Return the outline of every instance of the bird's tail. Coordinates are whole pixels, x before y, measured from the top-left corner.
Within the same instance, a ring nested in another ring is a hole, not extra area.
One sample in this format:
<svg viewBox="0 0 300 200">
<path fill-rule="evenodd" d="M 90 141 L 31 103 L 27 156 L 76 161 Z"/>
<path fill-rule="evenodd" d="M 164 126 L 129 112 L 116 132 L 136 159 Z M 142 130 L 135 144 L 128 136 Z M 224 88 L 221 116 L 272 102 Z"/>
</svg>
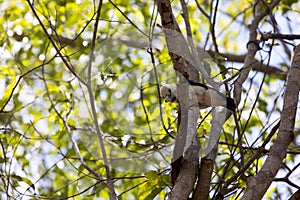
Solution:
<svg viewBox="0 0 300 200">
<path fill-rule="evenodd" d="M 226 97 L 226 108 L 234 112 L 236 108 L 236 106 L 234 101 L 235 100 L 229 97 Z"/>
</svg>

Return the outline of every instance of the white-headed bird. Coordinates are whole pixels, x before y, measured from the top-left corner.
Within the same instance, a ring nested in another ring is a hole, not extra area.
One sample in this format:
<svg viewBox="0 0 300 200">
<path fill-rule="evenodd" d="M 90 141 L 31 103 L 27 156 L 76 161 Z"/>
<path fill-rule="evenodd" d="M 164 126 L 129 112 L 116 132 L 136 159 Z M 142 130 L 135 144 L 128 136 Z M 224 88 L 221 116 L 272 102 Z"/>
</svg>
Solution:
<svg viewBox="0 0 300 200">
<path fill-rule="evenodd" d="M 236 110 L 236 106 L 233 99 L 226 96 L 213 88 L 208 86 L 204 84 L 198 83 L 193 81 L 189 81 L 190 85 L 189 86 L 189 102 L 193 103 L 194 105 L 193 101 L 198 103 L 199 109 L 204 109 L 210 107 L 222 106 L 232 111 Z M 177 86 L 173 85 L 166 84 L 161 87 L 160 92 L 161 97 L 165 98 L 165 101 L 173 103 L 174 102 L 178 102 L 177 95 Z"/>
</svg>

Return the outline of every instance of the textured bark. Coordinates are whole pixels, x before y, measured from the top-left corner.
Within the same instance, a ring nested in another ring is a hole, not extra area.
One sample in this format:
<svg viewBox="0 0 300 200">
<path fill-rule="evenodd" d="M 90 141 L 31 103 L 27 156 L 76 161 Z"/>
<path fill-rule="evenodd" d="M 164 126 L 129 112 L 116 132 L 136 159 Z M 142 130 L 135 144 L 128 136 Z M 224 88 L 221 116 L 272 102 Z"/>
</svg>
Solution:
<svg viewBox="0 0 300 200">
<path fill-rule="evenodd" d="M 254 8 L 255 10 L 255 17 L 252 21 L 249 27 L 249 42 L 247 45 L 248 51 L 245 58 L 244 63 L 244 65 L 241 71 L 239 78 L 235 81 L 234 86 L 234 95 L 236 102 L 237 106 L 240 103 L 242 91 L 242 87 L 241 87 L 245 81 L 248 77 L 250 71 L 254 64 L 257 63 L 255 56 L 256 53 L 259 49 L 257 38 L 257 29 L 260 22 L 264 17 L 268 15 L 271 10 L 280 3 L 281 0 L 274 0 L 273 2 L 268 5 L 268 9 L 263 12 L 262 13 L 259 7 L 259 3 L 257 7 L 258 9 Z M 261 1 L 257 0 L 256 2 L 260 2 Z"/>
<path fill-rule="evenodd" d="M 299 189 L 288 199 L 291 200 L 299 200 L 300 198 L 300 189 Z"/>
<path fill-rule="evenodd" d="M 217 157 L 217 151 L 219 139 L 222 127 L 224 123 L 229 116 L 226 112 L 223 111 L 219 112 L 217 110 L 213 110 L 212 114 L 213 118 L 211 122 L 211 130 L 209 139 L 208 144 L 206 150 L 206 155 L 205 157 L 201 159 L 201 167 L 199 171 L 198 177 L 198 181 L 195 192 L 193 196 L 193 200 L 204 200 L 209 199 L 210 184 L 214 166 L 216 155 Z"/>
<path fill-rule="evenodd" d="M 189 147 L 185 154 L 180 172 L 175 184 L 169 196 L 171 200 L 187 200 L 189 195 L 192 191 L 194 184 L 196 180 L 197 173 L 199 166 L 199 142 L 196 134 L 195 136 L 192 143 Z"/>
<path fill-rule="evenodd" d="M 211 177 L 213 170 L 214 162 L 210 159 L 202 158 L 201 160 L 201 164 L 200 168 L 202 169 L 199 174 L 198 177 L 198 182 L 199 182 L 196 187 L 195 192 L 193 195 L 193 200 L 205 200 L 209 199 L 209 193 L 210 187 Z"/>
<path fill-rule="evenodd" d="M 173 15 L 170 1 L 168 0 L 157 0 L 156 2 L 158 7 L 158 11 L 161 17 L 162 25 L 164 29 L 165 33 L 165 36 L 169 53 L 170 56 L 175 70 L 184 77 L 188 77 L 188 67 L 186 61 L 176 52 L 180 52 L 182 49 L 182 52 L 189 52 L 187 45 L 182 44 L 182 41 L 184 41 L 184 39 L 181 33 L 178 25 Z"/>
<path fill-rule="evenodd" d="M 175 183 L 173 188 L 169 195 L 170 199 L 179 200 L 186 200 L 191 192 L 195 183 L 198 167 L 199 169 L 199 144 L 196 132 L 196 125 L 199 114 L 199 108 L 189 107 L 189 99 L 184 97 L 190 96 L 188 94 L 188 85 L 186 79 L 195 79 L 195 69 L 191 67 L 190 63 L 186 60 L 191 60 L 191 53 L 185 40 L 173 15 L 171 5 L 169 0 L 157 0 L 156 2 L 161 19 L 163 28 L 164 28 L 165 37 L 169 53 L 175 70 L 179 79 L 178 88 L 178 98 L 180 106 L 178 130 L 175 141 L 175 145 L 173 151 L 171 179 L 173 183 Z M 196 71 L 197 77 L 199 73 Z M 181 157 L 185 154 L 183 158 Z"/>
<path fill-rule="evenodd" d="M 258 174 L 253 177 L 248 181 L 246 190 L 242 198 L 243 200 L 262 199 L 262 198 L 269 187 L 281 166 L 281 164 L 285 157 L 286 157 L 288 146 L 294 139 L 294 133 L 295 118 L 296 114 L 299 95 L 300 85 L 300 44 L 295 49 L 295 53 L 290 71 L 288 73 L 286 88 L 284 99 L 283 109 L 281 115 L 281 123 L 280 123 L 278 135 L 268 157 L 265 162 Z"/>
<path fill-rule="evenodd" d="M 165 37 L 169 53 L 175 70 L 178 74 L 180 79 L 182 79 L 180 76 L 182 76 L 188 79 L 198 81 L 198 72 L 200 72 L 202 77 L 212 86 L 215 87 L 217 84 L 210 77 L 208 73 L 202 65 L 198 55 L 195 50 L 194 53 L 191 53 L 191 49 L 194 50 L 194 47 L 188 45 L 187 41 L 185 40 L 173 15 L 172 10 L 171 4 L 169 0 L 156 0 L 157 8 L 158 6 L 158 11 L 161 17 L 162 25 L 165 35 Z"/>
<path fill-rule="evenodd" d="M 234 83 L 234 95 L 236 106 L 240 103 L 242 91 L 242 86 L 248 77 L 250 71 L 254 66 L 254 64 L 258 62 L 255 58 L 255 54 L 259 49 L 257 38 L 257 28 L 260 22 L 264 17 L 268 15 L 273 8 L 280 3 L 280 0 L 275 0 L 267 6 L 270 8 L 262 13 L 260 9 L 253 8 L 255 9 L 255 17 L 252 21 L 249 27 L 249 42 L 247 45 L 248 51 L 246 55 L 244 60 L 244 64 L 243 68 L 239 71 L 238 77 Z M 199 171 L 198 181 L 195 193 L 194 199 L 203 199 L 209 195 L 210 188 L 206 186 L 211 183 L 211 178 L 207 180 L 200 180 L 199 177 L 207 177 L 213 174 L 205 174 L 207 171 L 212 173 L 214 165 L 210 163 L 214 163 L 217 153 L 217 143 L 215 146 L 211 141 L 212 147 L 211 145 L 211 150 L 206 153 L 208 153 L 205 158 L 205 163 L 201 164 L 201 167 Z M 214 140 L 219 137 L 217 137 L 218 131 L 211 131 L 215 134 L 214 138 L 210 137 L 210 139 Z M 216 128 L 215 127 L 212 123 L 212 128 Z M 259 3 L 259 0 L 255 1 Z M 226 118 L 229 116 L 227 114 Z M 207 169 L 209 167 L 212 169 Z"/>
</svg>

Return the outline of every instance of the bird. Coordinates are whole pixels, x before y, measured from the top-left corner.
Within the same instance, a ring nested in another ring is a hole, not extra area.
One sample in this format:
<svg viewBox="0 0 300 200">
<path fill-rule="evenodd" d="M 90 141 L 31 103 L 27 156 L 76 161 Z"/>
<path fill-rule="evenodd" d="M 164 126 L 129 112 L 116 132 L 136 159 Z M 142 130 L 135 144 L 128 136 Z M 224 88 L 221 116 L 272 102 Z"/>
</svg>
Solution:
<svg viewBox="0 0 300 200">
<path fill-rule="evenodd" d="M 234 99 L 225 96 L 225 95 L 213 88 L 204 84 L 189 80 L 189 100 L 192 104 L 196 104 L 192 102 L 197 102 L 196 105 L 198 102 L 199 109 L 204 109 L 210 107 L 214 107 L 221 106 L 226 108 L 234 112 L 236 108 L 235 104 Z M 178 103 L 178 101 L 177 86 L 169 84 L 166 84 L 161 87 L 160 92 L 161 97 L 165 98 L 166 103 L 167 102 L 174 103 Z"/>
</svg>

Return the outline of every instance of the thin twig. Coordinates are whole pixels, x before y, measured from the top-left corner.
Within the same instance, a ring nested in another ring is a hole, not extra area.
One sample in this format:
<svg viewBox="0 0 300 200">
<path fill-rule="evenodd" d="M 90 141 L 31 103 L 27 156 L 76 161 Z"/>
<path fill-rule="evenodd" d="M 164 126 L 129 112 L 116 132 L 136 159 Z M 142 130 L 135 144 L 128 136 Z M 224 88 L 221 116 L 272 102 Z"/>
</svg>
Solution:
<svg viewBox="0 0 300 200">
<path fill-rule="evenodd" d="M 215 30 L 216 18 L 218 10 L 219 0 L 217 0 L 216 3 L 214 11 L 213 20 L 214 21 L 210 22 L 210 30 L 212 38 L 212 39 L 215 49 L 216 52 L 219 52 L 218 47 L 218 43 L 217 45 Z"/>
<path fill-rule="evenodd" d="M 85 169 L 86 169 L 98 179 L 101 180 L 103 179 L 103 177 L 87 165 L 84 161 L 77 144 L 75 140 L 73 139 L 71 131 L 68 124 L 66 120 L 59 112 L 56 108 L 54 103 L 49 92 L 49 90 L 46 81 L 44 77 L 44 68 L 42 68 L 43 81 L 45 86 L 46 93 L 50 102 L 51 106 L 59 118 L 63 121 L 64 127 L 65 127 L 68 134 L 69 138 L 73 145 L 73 147 L 77 156 L 78 157 L 80 162 Z"/>
<path fill-rule="evenodd" d="M 44 33 L 47 37 L 50 42 L 55 49 L 57 54 L 58 54 L 61 59 L 70 72 L 83 84 L 86 85 L 86 82 L 81 79 L 78 75 L 74 70 L 74 69 L 71 64 L 67 61 L 65 57 L 61 52 L 61 51 L 56 44 L 54 40 L 48 32 L 45 26 L 38 15 L 34 7 L 31 3 L 30 0 L 27 0 L 28 3 L 34 15 L 38 21 Z"/>
<path fill-rule="evenodd" d="M 5 112 L 4 110 L 7 105 L 11 99 L 17 87 L 20 83 L 23 78 L 32 73 L 36 70 L 42 67 L 47 64 L 49 64 L 53 59 L 54 61 L 54 57 L 55 59 L 57 54 L 56 55 L 51 58 L 51 59 L 46 62 L 44 62 L 41 64 L 29 70 L 23 74 L 19 76 L 18 80 L 17 81 L 12 89 L 12 90 L 7 100 L 2 107 L 0 111 L 1 114 L 1 112 Z"/>
<path fill-rule="evenodd" d="M 201 6 L 198 1 L 199 0 L 195 0 L 197 6 L 201 13 L 208 19 L 210 19 L 210 17 Z"/>
<path fill-rule="evenodd" d="M 158 77 L 157 68 L 155 61 L 153 50 L 152 44 L 153 38 L 153 29 L 155 25 L 155 23 L 153 23 L 153 28 L 151 28 L 148 39 L 149 39 L 149 45 L 148 52 L 150 55 L 151 61 L 154 71 L 154 75 L 157 89 L 159 105 L 160 115 L 160 120 L 162 124 L 163 128 L 168 136 L 170 136 L 173 140 L 174 138 L 175 137 L 171 135 L 165 125 L 163 117 L 162 101 L 161 100 L 160 89 Z"/>
<path fill-rule="evenodd" d="M 95 127 L 99 143 L 100 143 L 100 147 L 106 171 L 107 179 L 107 185 L 110 191 L 110 199 L 112 200 L 116 200 L 117 198 L 114 188 L 113 182 L 111 177 L 109 164 L 105 147 L 104 142 L 103 136 L 99 126 L 96 108 L 95 104 L 95 100 L 93 92 L 91 80 L 93 79 L 91 78 L 92 72 L 92 63 L 94 59 L 94 51 L 97 37 L 97 33 L 100 16 L 101 12 L 102 4 L 103 0 L 100 0 L 98 5 L 96 19 L 94 26 L 93 35 L 91 44 L 91 48 L 89 56 L 89 59 L 87 67 L 88 71 L 87 78 L 87 82 L 86 86 L 87 86 L 90 103 L 91 108 L 92 112 L 93 120 Z"/>
<path fill-rule="evenodd" d="M 110 0 L 108 0 L 122 15 L 122 16 L 126 18 L 127 21 L 141 33 L 145 36 L 148 37 L 148 35 L 142 30 L 128 17 L 115 3 Z"/>
</svg>

